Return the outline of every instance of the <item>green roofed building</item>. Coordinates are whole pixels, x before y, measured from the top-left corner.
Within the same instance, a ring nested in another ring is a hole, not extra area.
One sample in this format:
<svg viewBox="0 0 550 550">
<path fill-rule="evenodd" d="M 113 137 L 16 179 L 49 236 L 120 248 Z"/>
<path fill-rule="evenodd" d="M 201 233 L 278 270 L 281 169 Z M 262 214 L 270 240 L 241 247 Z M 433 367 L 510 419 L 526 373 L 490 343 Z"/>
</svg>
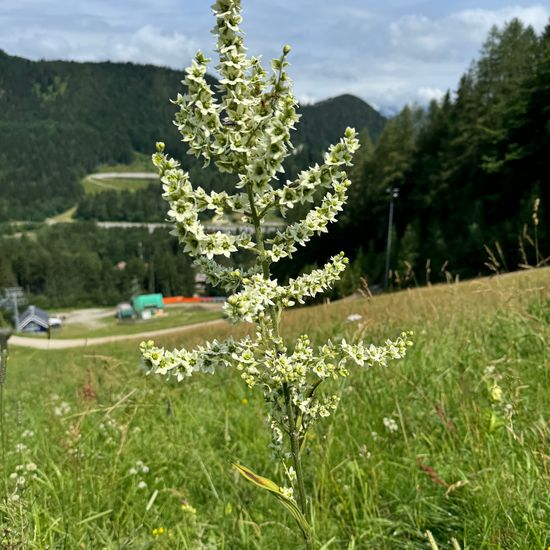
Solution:
<svg viewBox="0 0 550 550">
<path fill-rule="evenodd" d="M 138 317 L 143 319 L 147 319 L 159 314 L 164 308 L 163 295 L 159 293 L 147 294 L 135 296 L 132 300 L 132 306 Z"/>
</svg>

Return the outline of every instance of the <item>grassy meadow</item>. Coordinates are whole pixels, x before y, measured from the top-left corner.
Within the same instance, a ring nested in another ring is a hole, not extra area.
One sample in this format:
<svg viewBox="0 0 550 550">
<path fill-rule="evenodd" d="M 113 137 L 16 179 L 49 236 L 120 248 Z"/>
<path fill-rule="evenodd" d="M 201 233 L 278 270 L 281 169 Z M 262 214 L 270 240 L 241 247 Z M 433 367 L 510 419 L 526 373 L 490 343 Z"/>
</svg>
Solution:
<svg viewBox="0 0 550 550">
<path fill-rule="evenodd" d="M 331 389 L 343 397 L 336 414 L 318 424 L 306 444 L 304 459 L 309 494 L 313 496 L 313 523 L 318 549 L 428 549 L 427 529 L 441 548 L 451 548 L 452 536 L 466 549 L 546 549 L 550 543 L 550 269 L 540 269 L 456 284 L 441 285 L 368 298 L 354 298 L 289 312 L 283 322 L 287 338 L 307 331 L 318 342 L 333 336 L 379 342 L 404 330 L 415 330 L 415 345 L 406 359 L 385 369 L 353 370 L 346 382 Z M 269 455 L 261 393 L 250 391 L 234 372 L 197 376 L 180 385 L 142 373 L 136 341 L 81 349 L 45 352 L 11 347 L 3 394 L 5 414 L 2 464 L 6 495 L 0 506 L 0 548 L 21 549 L 259 549 L 301 549 L 301 539 L 291 519 L 275 500 L 246 483 L 230 466 L 235 460 L 276 481 L 283 479 Z M 207 339 L 244 334 L 248 327 L 224 325 L 159 338 L 158 344 L 191 346 Z M 347 322 L 349 314 L 361 314 L 360 322 Z"/>
<path fill-rule="evenodd" d="M 154 183 L 158 183 L 158 177 L 153 177 L 150 179 L 132 178 L 131 172 L 145 172 L 150 173 L 155 170 L 152 165 L 150 155 L 134 152 L 132 162 L 128 164 L 109 164 L 99 165 L 96 169 L 96 173 L 119 173 L 124 174 L 124 177 L 108 178 L 97 178 L 92 175 L 85 177 L 82 181 L 82 185 L 86 194 L 94 194 L 106 191 L 121 191 L 126 190 L 133 191 L 144 188 Z"/>
<path fill-rule="evenodd" d="M 122 178 L 102 179 L 98 179 L 90 177 L 86 177 L 82 182 L 85 194 L 93 194 L 105 191 L 120 191 L 127 190 L 134 191 L 138 189 L 142 189 L 152 184 L 156 180 L 152 178 L 150 179 Z"/>
<path fill-rule="evenodd" d="M 132 158 L 130 163 L 112 164 L 101 164 L 96 168 L 96 172 L 120 172 L 124 173 L 133 172 L 151 172 L 153 168 L 151 160 L 151 154 L 147 154 L 134 151 L 132 153 Z"/>
</svg>

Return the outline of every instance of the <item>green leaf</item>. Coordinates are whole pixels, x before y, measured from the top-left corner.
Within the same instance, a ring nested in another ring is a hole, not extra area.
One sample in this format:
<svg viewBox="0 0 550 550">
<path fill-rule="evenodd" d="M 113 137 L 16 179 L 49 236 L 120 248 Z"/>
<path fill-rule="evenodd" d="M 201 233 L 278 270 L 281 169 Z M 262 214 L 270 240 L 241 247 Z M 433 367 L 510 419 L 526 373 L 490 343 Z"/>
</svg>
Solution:
<svg viewBox="0 0 550 550">
<path fill-rule="evenodd" d="M 238 464 L 232 464 L 238 472 L 249 481 L 261 488 L 267 490 L 276 494 L 281 494 L 281 489 L 277 484 L 270 480 L 264 477 L 258 475 L 248 468 L 242 465 Z"/>
<path fill-rule="evenodd" d="M 305 517 L 294 500 L 284 495 L 281 489 L 277 484 L 270 480 L 257 474 L 245 466 L 238 464 L 233 464 L 234 468 L 246 479 L 253 484 L 260 488 L 268 491 L 275 496 L 280 503 L 290 512 L 298 524 L 304 535 L 308 540 L 311 536 L 311 529 Z"/>
</svg>

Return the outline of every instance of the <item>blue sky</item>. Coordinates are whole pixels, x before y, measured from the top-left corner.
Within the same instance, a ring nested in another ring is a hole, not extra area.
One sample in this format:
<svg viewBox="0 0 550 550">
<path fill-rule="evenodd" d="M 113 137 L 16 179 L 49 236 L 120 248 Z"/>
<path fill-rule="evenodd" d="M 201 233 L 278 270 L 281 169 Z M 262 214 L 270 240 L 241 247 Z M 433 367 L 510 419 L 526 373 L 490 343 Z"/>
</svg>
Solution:
<svg viewBox="0 0 550 550">
<path fill-rule="evenodd" d="M 316 101 L 344 93 L 355 94 L 379 108 L 391 110 L 413 102 L 424 103 L 443 94 L 445 90 L 455 88 L 460 76 L 476 56 L 490 27 L 517 17 L 541 32 L 550 17 L 550 1 L 507 0 L 370 0 L 242 0 L 247 45 L 251 54 L 263 54 L 265 60 L 277 55 L 284 43 L 293 45 L 291 74 L 294 80 L 296 94 L 301 101 Z M 10 54 L 33 59 L 67 59 L 83 61 L 129 61 L 181 68 L 186 67 L 197 48 L 209 53 L 215 38 L 209 33 L 214 20 L 207 0 L 16 0 L 0 2 L 0 47 Z"/>
</svg>

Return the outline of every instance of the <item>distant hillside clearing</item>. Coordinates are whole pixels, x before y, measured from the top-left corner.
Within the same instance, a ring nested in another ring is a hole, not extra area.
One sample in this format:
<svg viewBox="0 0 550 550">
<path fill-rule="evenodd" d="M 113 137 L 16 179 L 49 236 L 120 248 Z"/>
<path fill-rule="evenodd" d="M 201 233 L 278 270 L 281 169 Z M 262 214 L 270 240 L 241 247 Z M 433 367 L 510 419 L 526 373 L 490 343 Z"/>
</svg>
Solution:
<svg viewBox="0 0 550 550">
<path fill-rule="evenodd" d="M 106 191 L 117 191 L 128 190 L 133 191 L 144 188 L 155 182 L 158 182 L 158 174 L 153 172 L 105 172 L 101 173 L 94 173 L 87 176 L 81 181 L 86 194 L 94 194 Z"/>
</svg>

